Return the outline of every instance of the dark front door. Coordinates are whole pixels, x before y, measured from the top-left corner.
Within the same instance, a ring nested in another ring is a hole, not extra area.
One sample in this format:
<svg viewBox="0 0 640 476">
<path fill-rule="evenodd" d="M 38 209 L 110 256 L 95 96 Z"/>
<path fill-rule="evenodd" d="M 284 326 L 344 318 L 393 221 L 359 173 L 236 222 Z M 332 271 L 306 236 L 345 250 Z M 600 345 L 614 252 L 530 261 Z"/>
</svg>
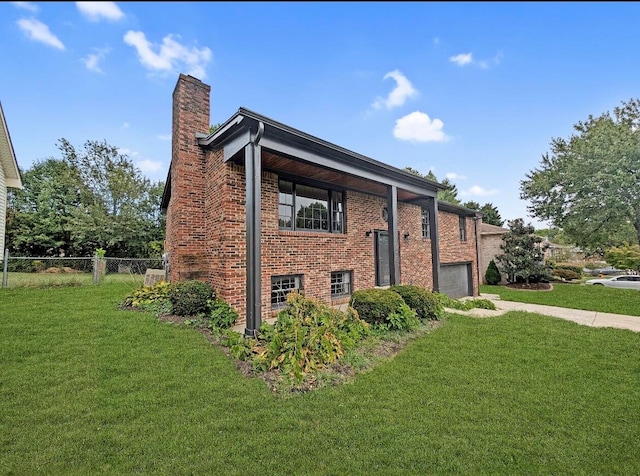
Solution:
<svg viewBox="0 0 640 476">
<path fill-rule="evenodd" d="M 390 271 L 389 248 L 389 237 L 387 231 L 375 231 L 375 248 L 376 270 L 376 286 L 388 286 L 390 283 Z"/>
</svg>

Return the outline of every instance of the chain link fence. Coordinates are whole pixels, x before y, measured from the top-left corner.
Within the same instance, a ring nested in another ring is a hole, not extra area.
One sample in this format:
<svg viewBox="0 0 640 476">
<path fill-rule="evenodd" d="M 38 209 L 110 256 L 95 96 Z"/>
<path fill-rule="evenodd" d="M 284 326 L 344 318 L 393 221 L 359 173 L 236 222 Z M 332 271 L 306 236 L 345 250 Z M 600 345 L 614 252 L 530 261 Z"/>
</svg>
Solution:
<svg viewBox="0 0 640 476">
<path fill-rule="evenodd" d="M 10 256 L 7 249 L 4 255 L 0 260 L 0 266 L 2 270 L 2 288 L 13 287 L 44 287 L 68 285 L 98 284 L 102 282 L 135 281 L 143 284 L 147 269 L 163 270 L 165 267 L 162 258 L 122 258 L 93 256 L 89 257 L 26 257 Z"/>
</svg>

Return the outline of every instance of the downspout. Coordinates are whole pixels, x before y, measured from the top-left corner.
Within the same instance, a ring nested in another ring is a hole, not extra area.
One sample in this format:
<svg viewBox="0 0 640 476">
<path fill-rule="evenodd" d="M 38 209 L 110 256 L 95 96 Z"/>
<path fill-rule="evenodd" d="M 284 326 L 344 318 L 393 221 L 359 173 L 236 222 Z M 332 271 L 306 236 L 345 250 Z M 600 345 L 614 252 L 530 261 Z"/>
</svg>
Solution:
<svg viewBox="0 0 640 476">
<path fill-rule="evenodd" d="M 480 217 L 474 215 L 474 230 L 475 234 L 476 252 L 476 265 L 477 275 L 478 291 L 478 295 L 480 295 L 480 286 L 481 282 L 480 277 L 480 271 L 479 248 L 479 244 L 478 225 L 478 221 Z"/>
<path fill-rule="evenodd" d="M 264 132 L 264 124 L 259 122 L 256 136 L 245 148 L 246 203 L 246 253 L 247 257 L 246 278 L 246 326 L 244 335 L 255 338 L 261 325 L 261 196 L 261 148 L 259 144 Z"/>
</svg>

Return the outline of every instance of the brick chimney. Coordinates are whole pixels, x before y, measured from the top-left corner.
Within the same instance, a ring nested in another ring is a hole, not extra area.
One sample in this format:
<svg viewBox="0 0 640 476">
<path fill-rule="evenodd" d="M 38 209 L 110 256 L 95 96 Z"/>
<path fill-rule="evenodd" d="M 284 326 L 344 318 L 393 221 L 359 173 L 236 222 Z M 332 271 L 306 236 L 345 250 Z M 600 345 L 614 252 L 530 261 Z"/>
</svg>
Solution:
<svg viewBox="0 0 640 476">
<path fill-rule="evenodd" d="M 180 74 L 173 93 L 172 154 L 170 175 L 171 185 L 171 196 L 167 209 L 166 244 L 170 267 L 169 277 L 171 281 L 191 279 L 206 279 L 209 269 L 209 258 L 206 252 L 206 239 L 205 192 L 206 178 L 205 171 L 206 153 L 197 143 L 195 133 L 208 133 L 210 125 L 210 86 L 191 76 Z"/>
</svg>

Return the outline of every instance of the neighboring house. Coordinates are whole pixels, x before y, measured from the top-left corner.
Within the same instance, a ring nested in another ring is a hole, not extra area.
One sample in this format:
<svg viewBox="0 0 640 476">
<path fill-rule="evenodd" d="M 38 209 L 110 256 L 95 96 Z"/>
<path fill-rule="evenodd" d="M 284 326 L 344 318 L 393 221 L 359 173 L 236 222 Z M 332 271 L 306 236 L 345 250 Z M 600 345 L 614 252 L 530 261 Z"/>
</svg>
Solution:
<svg viewBox="0 0 640 476">
<path fill-rule="evenodd" d="M 5 231 L 7 211 L 7 188 L 14 188 L 23 189 L 23 187 L 20 174 L 14 152 L 2 106 L 0 102 L 0 253 L 2 253 L 1 259 L 3 259 L 5 246 Z"/>
<path fill-rule="evenodd" d="M 544 256 L 546 260 L 552 260 L 558 263 L 584 263 L 586 260 L 585 252 L 580 248 L 573 245 L 562 245 L 550 242 L 546 236 L 542 244 L 547 246 Z"/>
<path fill-rule="evenodd" d="M 496 259 L 495 261 L 496 256 L 503 253 L 501 246 L 504 244 L 503 237 L 505 233 L 509 232 L 509 229 L 485 223 L 480 223 L 480 234 L 479 257 L 481 281 L 486 284 L 485 275 L 488 267 L 491 260 L 494 260 L 499 269 L 500 265 Z M 502 273 L 502 279 L 501 283 L 505 283 L 506 281 L 504 273 Z"/>
<path fill-rule="evenodd" d="M 212 284 L 219 296 L 235 308 L 245 323 L 245 334 L 254 336 L 262 320 L 270 317 L 285 304 L 287 292 L 303 289 L 306 295 L 333 305 L 346 303 L 354 290 L 396 284 L 414 284 L 448 293 L 452 297 L 478 294 L 477 225 L 481 215 L 473 210 L 440 202 L 435 198 L 443 186 L 335 145 L 243 108 L 210 134 L 210 87 L 192 76 L 180 75 L 173 94 L 172 160 L 162 200 L 162 207 L 167 219 L 165 248 L 170 280 L 202 279 Z"/>
</svg>

